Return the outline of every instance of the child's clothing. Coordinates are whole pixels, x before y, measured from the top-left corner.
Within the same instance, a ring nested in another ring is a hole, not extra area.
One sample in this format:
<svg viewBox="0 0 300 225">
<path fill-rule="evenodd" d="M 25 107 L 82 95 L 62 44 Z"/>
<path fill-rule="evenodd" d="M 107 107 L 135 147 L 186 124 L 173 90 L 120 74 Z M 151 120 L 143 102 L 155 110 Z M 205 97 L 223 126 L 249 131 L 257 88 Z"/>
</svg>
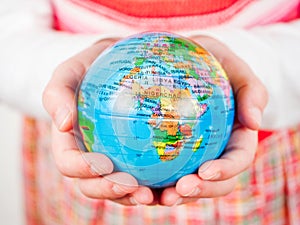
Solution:
<svg viewBox="0 0 300 225">
<path fill-rule="evenodd" d="M 51 0 L 51 8 L 47 0 L 2 0 L 0 4 L 0 27 L 2 31 L 0 38 L 0 60 L 1 64 L 0 101 L 6 102 L 27 114 L 39 118 L 49 118 L 43 107 L 41 98 L 42 93 L 54 70 L 60 63 L 99 40 L 108 37 L 122 37 L 144 31 L 169 31 L 188 36 L 200 34 L 212 35 L 226 44 L 250 66 L 266 86 L 270 96 L 270 100 L 266 108 L 263 120 L 263 128 L 274 128 L 291 126 L 300 121 L 300 107 L 299 100 L 300 92 L 298 75 L 300 70 L 298 57 L 300 50 L 299 40 L 300 36 L 299 0 L 160 0 L 108 0 Z M 20 98 L 25 92 L 27 97 Z M 57 29 L 65 32 L 57 32 L 53 27 Z"/>
<path fill-rule="evenodd" d="M 78 37 L 78 45 L 74 49 L 84 46 L 84 41 L 91 41 L 87 45 L 98 39 L 101 33 L 103 37 L 116 36 L 125 36 L 147 30 L 163 30 L 188 35 L 204 33 L 212 34 L 226 43 L 249 64 L 267 86 L 271 99 L 264 117 L 264 127 L 276 129 L 271 132 L 261 132 L 259 145 L 254 163 L 249 169 L 238 176 L 238 184 L 235 190 L 227 196 L 213 199 L 200 199 L 194 203 L 174 207 L 154 206 L 123 206 L 110 201 L 92 200 L 85 197 L 80 193 L 74 180 L 62 176 L 57 170 L 50 153 L 50 132 L 49 123 L 29 118 L 24 122 L 24 144 L 23 148 L 26 208 L 28 224 L 49 225 L 118 224 L 138 225 L 147 224 L 176 224 L 180 225 L 189 224 L 296 224 L 300 223 L 300 112 L 299 108 L 300 90 L 296 74 L 300 74 L 300 68 L 295 57 L 299 57 L 291 49 L 299 53 L 300 33 L 299 10 L 300 0 L 215 0 L 211 1 L 203 0 L 146 0 L 140 1 L 136 0 L 52 0 L 54 25 L 56 29 L 73 33 L 85 33 Z M 60 42 L 61 54 L 66 58 L 72 51 L 72 40 Z M 62 60 L 62 56 L 55 54 L 52 63 Z M 289 25 L 270 25 L 289 20 Z M 287 38 L 280 33 L 288 33 L 289 41 L 280 42 Z M 53 36 L 54 43 L 49 44 L 55 48 L 55 41 L 60 39 Z M 67 40 L 68 35 L 60 34 L 61 38 Z M 253 28 L 263 24 L 267 27 Z M 251 29 L 252 34 L 247 33 L 247 29 Z M 214 28 L 208 31 L 206 28 Z M 12 102 L 18 102 L 12 98 Z"/>
</svg>

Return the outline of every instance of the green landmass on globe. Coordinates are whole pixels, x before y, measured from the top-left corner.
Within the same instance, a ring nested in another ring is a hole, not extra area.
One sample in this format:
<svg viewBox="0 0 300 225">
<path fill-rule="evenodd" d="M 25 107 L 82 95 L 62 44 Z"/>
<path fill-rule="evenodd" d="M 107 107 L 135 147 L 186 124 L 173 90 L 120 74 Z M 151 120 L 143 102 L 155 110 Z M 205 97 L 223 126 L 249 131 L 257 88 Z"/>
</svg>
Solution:
<svg viewBox="0 0 300 225">
<path fill-rule="evenodd" d="M 125 171 L 136 177 L 140 184 L 152 187 L 162 187 L 172 185 L 181 177 L 195 171 L 203 162 L 219 157 L 226 145 L 231 133 L 234 116 L 234 99 L 228 78 L 218 61 L 207 51 L 199 45 L 187 39 L 177 35 L 163 32 L 150 32 L 136 35 L 120 41 L 102 53 L 94 62 L 83 80 L 78 93 L 78 123 L 82 140 L 87 151 L 104 153 L 113 161 L 116 171 Z"/>
</svg>

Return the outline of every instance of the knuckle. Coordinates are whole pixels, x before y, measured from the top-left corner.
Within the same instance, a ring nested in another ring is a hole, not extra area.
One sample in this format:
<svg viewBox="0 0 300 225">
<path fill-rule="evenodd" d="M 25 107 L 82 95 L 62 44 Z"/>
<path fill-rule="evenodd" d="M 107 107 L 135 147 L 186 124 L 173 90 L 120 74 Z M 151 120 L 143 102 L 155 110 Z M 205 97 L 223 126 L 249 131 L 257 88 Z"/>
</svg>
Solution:
<svg viewBox="0 0 300 225">
<path fill-rule="evenodd" d="M 74 160 L 68 160 L 69 156 L 62 153 L 66 150 L 62 150 L 58 149 L 57 152 L 61 152 L 59 153 L 54 155 L 57 168 L 60 173 L 65 176 L 70 177 L 74 177 L 74 166 L 73 164 Z"/>
<path fill-rule="evenodd" d="M 78 179 L 78 187 L 82 194 L 89 198 L 96 199 L 114 199 L 110 196 L 112 195 L 108 192 L 111 188 L 107 188 L 109 187 L 105 184 L 105 179 L 103 178 L 93 178 L 89 179 Z"/>
<path fill-rule="evenodd" d="M 269 93 L 265 87 L 264 85 L 262 90 L 263 102 L 263 108 L 265 108 L 269 100 Z"/>
<path fill-rule="evenodd" d="M 254 89 L 256 94 L 258 101 L 259 99 L 259 105 L 262 110 L 266 105 L 268 101 L 269 97 L 269 95 L 268 91 L 266 87 L 258 77 L 255 77 L 255 81 L 254 79 L 252 86 L 251 84 L 251 90 L 254 91 Z"/>
<path fill-rule="evenodd" d="M 67 161 L 67 160 L 62 162 L 61 160 L 57 160 L 56 165 L 59 171 L 63 176 L 72 177 L 70 172 L 71 170 L 70 162 L 69 164 Z"/>
<path fill-rule="evenodd" d="M 88 182 L 81 179 L 78 180 L 78 185 L 80 192 L 84 195 L 89 198 L 96 198 L 100 199 L 102 197 L 98 195 L 97 194 L 97 197 L 95 193 L 90 191 L 89 186 L 87 183 Z"/>
<path fill-rule="evenodd" d="M 54 78 L 61 77 L 64 75 L 68 76 L 69 77 L 76 77 L 80 76 L 85 73 L 86 69 L 84 64 L 82 62 L 75 58 L 70 58 L 72 59 L 69 59 L 63 63 L 59 65 L 58 66 L 54 72 L 53 75 Z"/>
<path fill-rule="evenodd" d="M 58 76 L 64 72 L 65 68 L 67 68 L 68 62 L 70 60 L 67 60 L 63 62 L 59 64 L 58 64 L 53 73 L 52 77 L 54 78 Z"/>
<path fill-rule="evenodd" d="M 52 89 L 54 89 L 54 87 L 52 87 L 49 85 L 48 84 L 44 91 L 42 95 L 42 99 L 44 104 L 47 105 L 47 102 L 54 97 L 55 97 L 56 93 L 56 91 Z"/>
<path fill-rule="evenodd" d="M 42 101 L 43 105 L 46 110 L 50 115 L 53 119 L 55 113 L 55 109 L 53 104 L 50 104 L 57 100 L 58 94 L 59 93 L 56 87 L 54 86 L 48 85 L 45 89 L 42 94 Z"/>
<path fill-rule="evenodd" d="M 224 196 L 229 194 L 234 191 L 236 187 L 237 181 L 236 177 L 233 177 L 230 182 L 227 186 L 228 187 L 224 188 L 224 192 L 223 194 Z"/>
<path fill-rule="evenodd" d="M 78 181 L 78 185 L 79 189 L 84 196 L 85 194 L 85 196 L 90 198 L 95 197 L 91 195 L 90 191 L 88 191 L 87 187 L 88 186 L 84 184 L 87 183 L 82 181 L 84 180 L 79 179 Z"/>
</svg>

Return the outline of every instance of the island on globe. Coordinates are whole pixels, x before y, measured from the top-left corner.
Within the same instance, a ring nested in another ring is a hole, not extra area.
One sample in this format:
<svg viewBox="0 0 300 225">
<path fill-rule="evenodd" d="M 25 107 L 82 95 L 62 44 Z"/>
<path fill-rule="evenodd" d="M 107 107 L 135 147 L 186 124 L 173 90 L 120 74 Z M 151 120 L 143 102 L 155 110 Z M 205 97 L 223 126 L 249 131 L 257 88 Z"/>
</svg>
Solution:
<svg viewBox="0 0 300 225">
<path fill-rule="evenodd" d="M 159 188 L 173 185 L 180 177 L 195 172 L 201 164 L 209 160 L 218 158 L 222 153 L 230 137 L 234 118 L 234 98 L 227 76 L 214 56 L 198 44 L 178 35 L 164 32 L 148 32 L 135 35 L 118 42 L 98 56 L 87 72 L 78 90 L 78 127 L 81 135 L 79 139 L 87 151 L 103 153 L 111 159 L 114 165 L 114 170 L 126 172 L 134 176 L 140 184 L 154 188 Z"/>
</svg>

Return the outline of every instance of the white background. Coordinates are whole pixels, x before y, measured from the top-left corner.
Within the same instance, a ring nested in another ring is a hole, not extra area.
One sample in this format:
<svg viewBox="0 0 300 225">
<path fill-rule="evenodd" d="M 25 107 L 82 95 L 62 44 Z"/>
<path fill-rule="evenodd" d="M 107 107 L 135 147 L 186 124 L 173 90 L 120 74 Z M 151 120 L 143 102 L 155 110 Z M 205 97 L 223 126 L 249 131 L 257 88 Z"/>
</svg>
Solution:
<svg viewBox="0 0 300 225">
<path fill-rule="evenodd" d="M 24 220 L 23 199 L 23 192 L 22 188 L 23 176 L 21 160 L 21 116 L 17 112 L 10 108 L 0 103 L 0 225 L 21 225 L 25 224 Z"/>
</svg>

